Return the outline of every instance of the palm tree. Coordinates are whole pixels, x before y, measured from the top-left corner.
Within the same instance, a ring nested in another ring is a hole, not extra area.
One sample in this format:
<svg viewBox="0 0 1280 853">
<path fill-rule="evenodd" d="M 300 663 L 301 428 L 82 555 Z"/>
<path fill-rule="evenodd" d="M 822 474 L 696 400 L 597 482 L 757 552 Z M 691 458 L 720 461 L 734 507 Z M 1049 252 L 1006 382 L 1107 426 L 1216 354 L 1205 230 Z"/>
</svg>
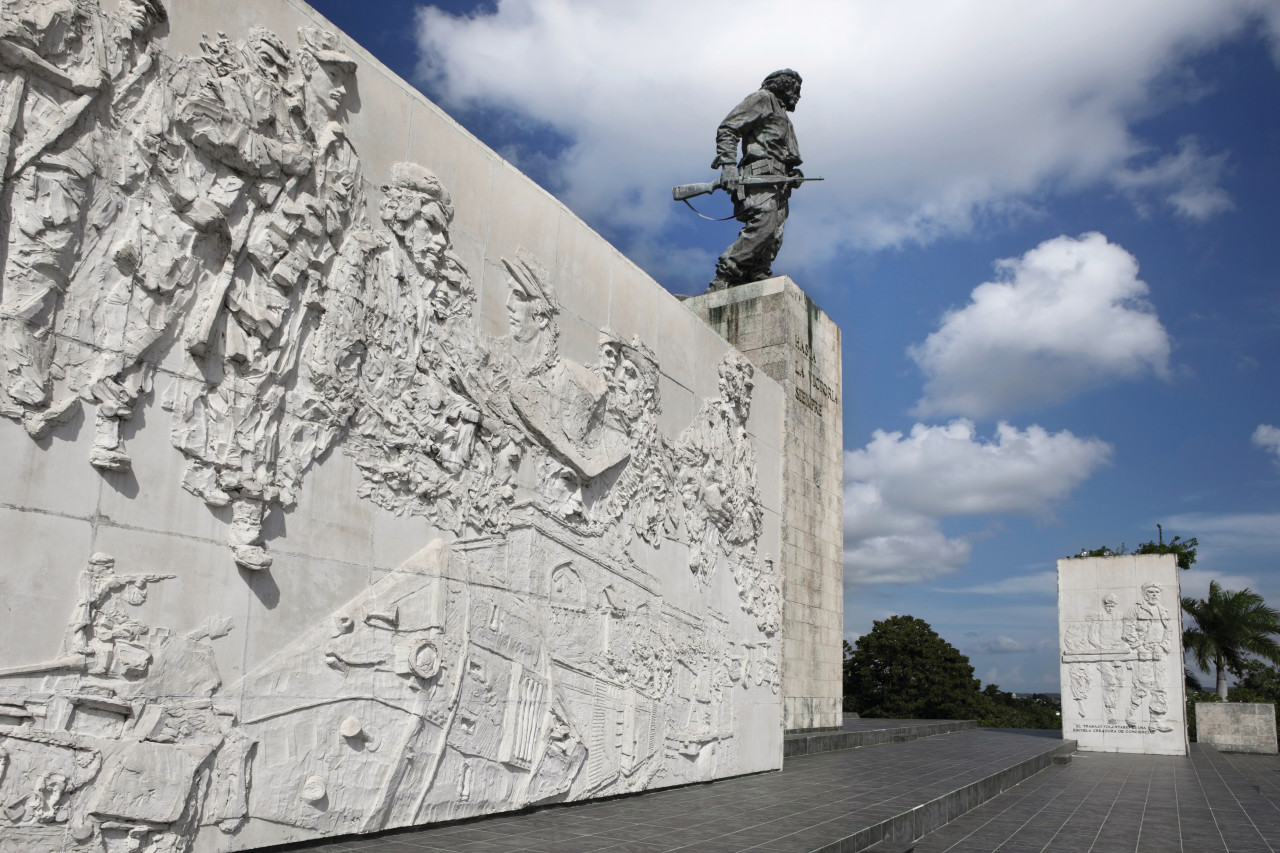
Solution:
<svg viewBox="0 0 1280 853">
<path fill-rule="evenodd" d="M 1248 589 L 1224 592 L 1215 580 L 1210 583 L 1208 600 L 1182 598 L 1182 609 L 1195 621 L 1195 627 L 1185 629 L 1183 637 L 1184 647 L 1190 651 L 1198 667 L 1207 673 L 1211 661 L 1216 670 L 1218 696 L 1224 702 L 1227 698 L 1226 675 L 1228 671 L 1240 673 L 1247 655 L 1263 658 L 1275 664 L 1280 664 L 1280 644 L 1272 635 L 1280 635 L 1280 612 L 1267 606 L 1261 596 Z"/>
</svg>

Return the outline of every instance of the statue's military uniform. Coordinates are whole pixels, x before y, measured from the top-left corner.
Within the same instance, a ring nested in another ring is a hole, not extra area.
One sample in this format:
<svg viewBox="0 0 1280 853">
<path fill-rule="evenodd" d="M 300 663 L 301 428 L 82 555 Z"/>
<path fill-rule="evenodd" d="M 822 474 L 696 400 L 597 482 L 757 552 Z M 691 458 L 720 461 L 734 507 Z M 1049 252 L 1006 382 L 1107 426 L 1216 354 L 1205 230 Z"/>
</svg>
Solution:
<svg viewBox="0 0 1280 853">
<path fill-rule="evenodd" d="M 802 162 L 794 130 L 783 101 L 770 88 L 762 88 L 746 98 L 725 117 L 717 130 L 717 155 L 711 167 L 733 166 L 737 155 L 738 141 L 742 141 L 742 157 L 738 164 L 740 178 L 798 175 L 797 169 Z M 718 259 L 713 290 L 768 278 L 772 275 L 771 265 L 781 246 L 791 187 L 787 184 L 740 186 L 734 194 L 734 215 L 743 225 L 736 240 Z"/>
</svg>

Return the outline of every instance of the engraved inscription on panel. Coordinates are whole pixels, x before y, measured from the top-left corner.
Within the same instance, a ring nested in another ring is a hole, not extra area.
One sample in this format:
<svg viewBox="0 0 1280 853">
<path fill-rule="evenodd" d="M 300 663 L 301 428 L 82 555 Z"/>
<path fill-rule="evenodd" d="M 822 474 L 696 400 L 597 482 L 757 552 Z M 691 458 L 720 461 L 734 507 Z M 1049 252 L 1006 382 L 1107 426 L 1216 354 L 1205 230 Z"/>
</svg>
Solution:
<svg viewBox="0 0 1280 853">
<path fill-rule="evenodd" d="M 358 497 L 399 515 L 417 516 L 455 538 L 432 543 L 229 686 L 220 681 L 214 650 L 235 624 L 217 613 L 186 633 L 141 619 L 150 586 L 183 582 L 141 554 L 91 557 L 61 645 L 42 662 L 0 671 L 0 850 L 189 851 L 198 836 L 208 849 L 236 849 L 240 831 L 252 821 L 318 834 L 344 834 L 709 779 L 740 767 L 740 708 L 777 694 L 780 591 L 774 558 L 758 552 L 764 518 L 749 420 L 755 371 L 735 352 L 718 364 L 719 388 L 678 436 L 660 431 L 659 358 L 644 341 L 602 330 L 594 363 L 582 364 L 561 354 L 556 288 L 539 259 L 521 251 L 501 260 L 508 331 L 498 338 L 480 331 L 472 275 L 452 248 L 453 198 L 427 166 L 404 162 L 368 179 L 346 130 L 357 66 L 332 32 L 303 26 L 291 40 L 260 27 L 239 38 L 207 33 L 196 56 L 161 50 L 169 15 L 162 0 L 120 0 L 118 12 L 84 0 L 6 0 L 0 19 L 0 140 L 4 225 L 0 238 L 0 412 L 37 440 L 82 415 L 94 435 L 85 472 L 126 472 L 134 465 L 124 424 L 150 403 L 147 428 L 167 430 L 185 494 L 225 512 L 229 565 L 269 572 L 273 559 L 263 522 L 297 503 L 313 465 L 330 451 L 348 455 L 359 472 Z M 653 554 L 676 566 L 689 594 L 667 601 Z M 711 592 L 718 581 L 737 589 L 736 612 L 719 613 Z M 378 206 L 366 198 L 367 179 L 383 185 Z"/>
</svg>

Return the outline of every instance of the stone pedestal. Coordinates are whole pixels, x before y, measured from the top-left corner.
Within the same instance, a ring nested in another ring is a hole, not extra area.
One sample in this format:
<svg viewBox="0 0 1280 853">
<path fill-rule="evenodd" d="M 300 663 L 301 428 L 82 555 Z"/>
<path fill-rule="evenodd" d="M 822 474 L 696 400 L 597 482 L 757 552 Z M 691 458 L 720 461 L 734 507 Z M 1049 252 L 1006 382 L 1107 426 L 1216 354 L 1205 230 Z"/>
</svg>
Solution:
<svg viewBox="0 0 1280 853">
<path fill-rule="evenodd" d="M 783 276 L 689 299 L 684 304 L 782 386 L 786 401 L 781 459 L 783 490 L 781 574 L 783 578 L 784 613 L 782 663 L 784 723 L 788 731 L 834 728 L 841 726 L 843 609 L 842 518 L 843 464 L 841 330 L 790 278 Z"/>
<path fill-rule="evenodd" d="M 1274 755 L 1278 753 L 1275 708 L 1275 703 L 1196 703 L 1196 724 L 1197 742 L 1214 746 L 1221 752 L 1268 754 Z"/>
<path fill-rule="evenodd" d="M 1077 741 L 1081 751 L 1183 755 L 1187 754 L 1179 573 L 1174 555 L 1164 554 L 1058 560 L 1061 684 L 1063 737 Z"/>
</svg>

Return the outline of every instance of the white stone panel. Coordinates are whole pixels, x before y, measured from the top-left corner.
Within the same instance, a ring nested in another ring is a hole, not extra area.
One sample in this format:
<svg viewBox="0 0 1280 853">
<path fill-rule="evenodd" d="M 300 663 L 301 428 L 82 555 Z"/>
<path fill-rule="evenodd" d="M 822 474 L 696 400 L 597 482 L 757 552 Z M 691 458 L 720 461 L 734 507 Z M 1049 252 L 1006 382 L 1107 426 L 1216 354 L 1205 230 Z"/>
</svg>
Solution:
<svg viewBox="0 0 1280 853">
<path fill-rule="evenodd" d="M 1060 651 L 1063 737 L 1076 740 L 1083 751 L 1186 755 L 1187 747 L 1179 573 L 1174 555 L 1129 555 L 1112 557 L 1058 560 Z"/>
</svg>

